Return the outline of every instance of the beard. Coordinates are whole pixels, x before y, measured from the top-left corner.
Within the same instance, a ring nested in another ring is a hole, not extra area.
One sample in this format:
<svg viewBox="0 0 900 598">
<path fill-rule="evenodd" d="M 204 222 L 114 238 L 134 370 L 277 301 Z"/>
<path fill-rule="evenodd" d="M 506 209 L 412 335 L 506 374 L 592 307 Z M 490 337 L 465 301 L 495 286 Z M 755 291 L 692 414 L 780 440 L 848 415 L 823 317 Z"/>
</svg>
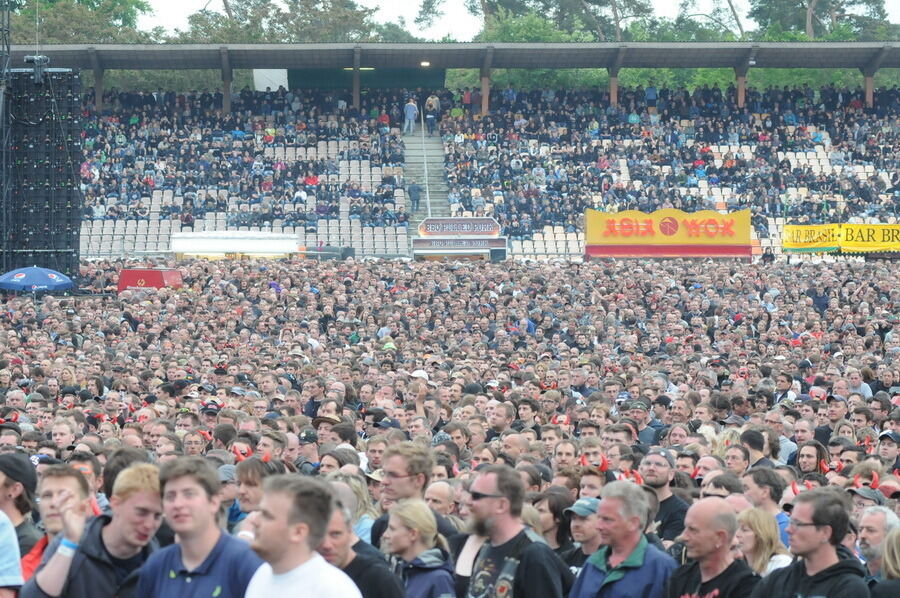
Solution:
<svg viewBox="0 0 900 598">
<path fill-rule="evenodd" d="M 861 554 L 865 557 L 867 561 L 880 560 L 883 556 L 883 544 L 881 544 L 874 546 L 867 544 L 860 544 L 860 550 Z"/>
<path fill-rule="evenodd" d="M 653 479 L 645 477 L 643 481 L 644 485 L 648 486 L 654 489 L 658 489 L 666 486 L 669 482 L 668 478 L 657 479 Z"/>
<path fill-rule="evenodd" d="M 470 521 L 468 526 L 469 532 L 475 535 L 485 537 L 489 536 L 491 531 L 492 526 L 489 519 L 481 519 L 473 516 Z"/>
</svg>

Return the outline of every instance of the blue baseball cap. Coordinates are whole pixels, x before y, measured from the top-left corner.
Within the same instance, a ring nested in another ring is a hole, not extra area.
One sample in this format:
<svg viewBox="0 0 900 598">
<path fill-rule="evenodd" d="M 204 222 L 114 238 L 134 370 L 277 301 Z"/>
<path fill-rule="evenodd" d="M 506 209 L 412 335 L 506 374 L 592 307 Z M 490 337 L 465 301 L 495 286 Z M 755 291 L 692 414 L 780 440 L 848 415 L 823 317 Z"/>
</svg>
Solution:
<svg viewBox="0 0 900 598">
<path fill-rule="evenodd" d="M 571 507 L 565 509 L 565 512 L 570 512 L 582 517 L 586 517 L 596 513 L 598 509 L 600 500 L 593 498 L 581 498 L 574 503 Z"/>
</svg>

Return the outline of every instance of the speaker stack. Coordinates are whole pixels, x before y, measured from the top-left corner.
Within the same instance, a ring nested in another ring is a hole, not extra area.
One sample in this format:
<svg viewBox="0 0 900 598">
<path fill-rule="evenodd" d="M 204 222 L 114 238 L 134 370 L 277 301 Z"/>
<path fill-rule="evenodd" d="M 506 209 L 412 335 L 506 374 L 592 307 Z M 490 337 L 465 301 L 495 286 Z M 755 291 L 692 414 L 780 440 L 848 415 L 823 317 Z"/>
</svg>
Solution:
<svg viewBox="0 0 900 598">
<path fill-rule="evenodd" d="M 81 87 L 79 74 L 69 69 L 46 69 L 37 78 L 33 69 L 11 69 L 8 73 L 6 107 L 8 134 L 6 179 L 7 190 L 3 199 L 4 223 L 2 253 L 4 271 L 35 265 L 53 269 L 73 277 L 78 275 L 82 210 L 83 203 L 79 185 L 79 172 L 82 159 Z"/>
</svg>

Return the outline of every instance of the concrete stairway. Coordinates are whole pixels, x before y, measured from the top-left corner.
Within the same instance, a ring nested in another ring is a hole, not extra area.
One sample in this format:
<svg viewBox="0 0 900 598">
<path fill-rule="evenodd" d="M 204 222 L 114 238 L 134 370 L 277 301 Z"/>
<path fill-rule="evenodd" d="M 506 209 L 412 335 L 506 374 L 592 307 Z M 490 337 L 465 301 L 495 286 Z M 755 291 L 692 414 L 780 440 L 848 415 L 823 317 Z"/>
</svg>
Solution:
<svg viewBox="0 0 900 598">
<path fill-rule="evenodd" d="M 413 237 L 417 236 L 416 230 L 420 222 L 429 215 L 429 207 L 428 196 L 430 196 L 431 217 L 450 217 L 449 205 L 447 201 L 448 189 L 443 177 L 444 167 L 443 146 L 439 136 L 429 137 L 425 136 L 424 144 L 419 130 L 415 134 L 404 136 L 406 162 L 404 168 L 404 176 L 408 185 L 414 179 L 422 188 L 419 210 L 411 214 L 410 221 L 410 233 Z M 426 161 L 428 173 L 427 179 L 428 187 L 428 195 L 425 190 L 426 184 L 425 165 Z"/>
</svg>

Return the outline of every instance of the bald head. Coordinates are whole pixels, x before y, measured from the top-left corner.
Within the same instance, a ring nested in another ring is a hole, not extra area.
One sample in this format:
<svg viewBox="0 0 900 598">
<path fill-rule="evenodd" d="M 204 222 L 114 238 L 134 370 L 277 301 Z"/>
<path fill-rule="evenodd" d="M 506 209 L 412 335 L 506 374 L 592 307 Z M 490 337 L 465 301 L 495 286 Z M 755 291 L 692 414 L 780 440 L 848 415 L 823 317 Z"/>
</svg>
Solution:
<svg viewBox="0 0 900 598">
<path fill-rule="evenodd" d="M 728 558 L 731 543 L 738 526 L 736 515 L 731 505 L 725 499 L 718 497 L 710 497 L 699 500 L 690 507 L 685 517 L 685 529 L 680 539 L 685 544 L 688 556 L 700 562 Z"/>
<path fill-rule="evenodd" d="M 432 510 L 441 515 L 446 516 L 452 514 L 455 509 L 455 505 L 453 501 L 454 491 L 451 485 L 444 481 L 436 481 L 428 486 L 423 497 Z"/>
<path fill-rule="evenodd" d="M 514 459 L 517 458 L 529 450 L 529 441 L 523 434 L 508 434 L 503 438 L 502 445 L 503 452 Z"/>
<path fill-rule="evenodd" d="M 752 503 L 749 500 L 744 494 L 731 494 L 724 499 L 729 505 L 735 515 L 753 507 Z"/>
<path fill-rule="evenodd" d="M 357 497 L 349 485 L 341 481 L 331 481 L 329 482 L 335 497 L 350 514 L 354 514 L 357 512 L 358 504 Z"/>
<path fill-rule="evenodd" d="M 733 505 L 726 499 L 715 497 L 710 497 L 701 500 L 694 504 L 691 509 L 697 508 L 700 515 L 706 518 L 707 525 L 712 529 L 725 531 L 729 540 L 733 538 L 738 526 L 736 515 Z"/>
</svg>

